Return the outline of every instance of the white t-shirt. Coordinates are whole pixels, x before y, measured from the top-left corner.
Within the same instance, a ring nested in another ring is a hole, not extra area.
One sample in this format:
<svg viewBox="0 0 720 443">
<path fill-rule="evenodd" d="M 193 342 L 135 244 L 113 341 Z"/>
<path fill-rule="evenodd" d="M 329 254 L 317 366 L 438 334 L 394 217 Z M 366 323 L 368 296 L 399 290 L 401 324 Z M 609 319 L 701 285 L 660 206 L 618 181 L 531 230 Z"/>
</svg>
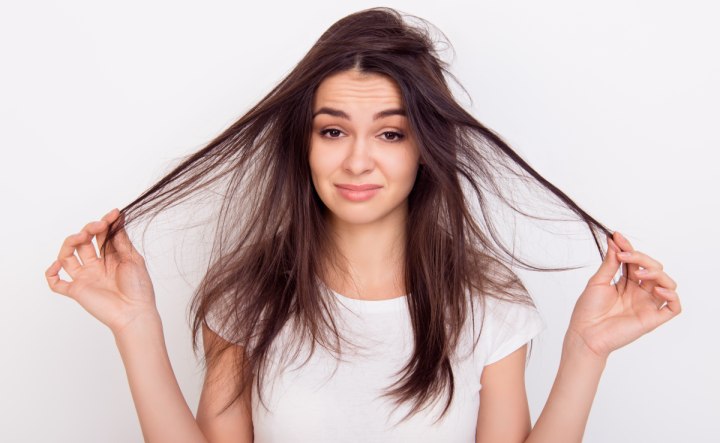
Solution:
<svg viewBox="0 0 720 443">
<path fill-rule="evenodd" d="M 452 362 L 455 390 L 453 401 L 444 418 L 433 425 L 447 402 L 447 390 L 436 402 L 399 425 L 394 426 L 411 409 L 408 403 L 396 408 L 389 397 L 379 397 L 397 378 L 393 374 L 399 371 L 412 354 L 414 343 L 406 296 L 376 301 L 354 299 L 332 292 L 339 302 L 340 320 L 338 326 L 352 342 L 366 347 L 360 350 L 344 347 L 343 361 L 339 362 L 323 347 L 317 346 L 311 359 L 301 367 L 309 353 L 309 348 L 281 371 L 276 357 L 263 389 L 263 398 L 269 410 L 259 403 L 257 389 L 253 388 L 252 416 L 255 443 L 392 442 L 461 442 L 473 443 L 475 439 L 479 402 L 480 380 L 484 366 L 502 359 L 538 335 L 546 326 L 537 310 L 529 306 L 486 298 L 487 313 L 476 349 L 472 354 L 472 329 L 468 321 L 457 358 Z M 290 328 L 285 327 L 276 342 L 273 355 L 287 355 L 277 351 L 287 349 Z M 478 334 L 482 314 L 476 305 L 474 323 Z M 217 331 L 209 317 L 210 327 Z"/>
</svg>

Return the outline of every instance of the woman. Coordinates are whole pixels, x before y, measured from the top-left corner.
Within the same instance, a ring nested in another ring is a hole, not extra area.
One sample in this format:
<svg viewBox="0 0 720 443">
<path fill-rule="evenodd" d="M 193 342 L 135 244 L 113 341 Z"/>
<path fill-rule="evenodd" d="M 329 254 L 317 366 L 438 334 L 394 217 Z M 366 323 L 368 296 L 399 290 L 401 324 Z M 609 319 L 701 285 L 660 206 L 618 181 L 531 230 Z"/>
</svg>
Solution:
<svg viewBox="0 0 720 443">
<path fill-rule="evenodd" d="M 636 250 L 617 232 L 610 232 L 530 167 L 507 144 L 458 106 L 448 87 L 446 65 L 438 57 L 427 29 L 409 24 L 394 9 L 376 8 L 349 15 L 331 26 L 287 77 L 237 122 L 121 211 L 115 209 L 67 239 L 46 274 L 51 290 L 71 297 L 112 330 L 122 357 L 146 442 L 402 441 L 555 442 L 580 441 L 607 355 L 681 313 L 675 284 L 658 261 Z M 566 334 L 558 376 L 541 415 L 531 428 L 524 381 L 527 344 L 544 325 L 511 265 L 517 263 L 539 270 L 519 259 L 502 242 L 490 215 L 490 198 L 495 196 L 520 213 L 504 196 L 503 174 L 509 174 L 549 192 L 588 224 L 603 261 L 578 299 Z M 192 300 L 194 348 L 201 331 L 205 353 L 206 377 L 195 418 L 183 397 L 169 363 L 151 281 L 142 257 L 131 243 L 125 228 L 131 222 L 179 203 L 194 192 L 216 186 L 223 197 L 211 264 Z M 603 254 L 597 232 L 605 233 L 608 252 Z M 612 280 L 621 264 L 627 264 L 617 285 Z M 69 283 L 58 278 L 61 267 L 73 278 Z"/>
</svg>

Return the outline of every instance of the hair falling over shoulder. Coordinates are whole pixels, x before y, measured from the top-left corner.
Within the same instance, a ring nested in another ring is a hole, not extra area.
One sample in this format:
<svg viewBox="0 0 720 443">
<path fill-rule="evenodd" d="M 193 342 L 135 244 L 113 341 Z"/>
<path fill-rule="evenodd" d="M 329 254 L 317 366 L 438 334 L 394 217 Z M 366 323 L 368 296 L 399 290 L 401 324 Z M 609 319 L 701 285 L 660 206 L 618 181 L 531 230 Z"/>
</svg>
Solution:
<svg viewBox="0 0 720 443">
<path fill-rule="evenodd" d="M 469 294 L 482 305 L 485 296 L 532 304 L 532 299 L 511 266 L 540 271 L 576 269 L 535 267 L 515 255 L 502 240 L 489 203 L 494 197 L 522 215 L 528 215 L 514 205 L 502 181 L 509 176 L 539 188 L 586 223 L 603 258 L 601 237 L 611 232 L 528 165 L 506 142 L 463 109 L 453 96 L 446 79 L 455 79 L 439 56 L 429 22 L 389 8 L 372 8 L 348 15 L 330 26 L 288 75 L 244 115 L 203 148 L 183 159 L 181 163 L 121 211 L 126 225 L 158 213 L 213 187 L 221 197 L 209 267 L 193 296 L 191 308 L 194 351 L 198 351 L 198 336 L 208 315 L 215 314 L 243 353 L 237 367 L 239 385 L 234 402 L 254 383 L 261 387 L 273 342 L 286 324 L 298 329 L 292 334 L 340 355 L 343 341 L 331 313 L 333 299 L 323 296 L 318 280 L 323 280 L 321 260 L 334 252 L 324 216 L 326 209 L 313 188 L 308 161 L 313 96 L 320 82 L 331 74 L 350 69 L 390 76 L 399 86 L 406 109 L 408 121 L 418 143 L 421 162 L 413 190 L 409 197 L 404 278 L 414 333 L 415 348 L 398 381 L 385 394 L 399 403 L 412 402 L 411 416 L 448 391 L 443 416 L 453 399 L 454 382 L 451 359 L 472 304 L 465 303 Z M 231 345 L 226 342 L 207 351 L 206 368 Z M 107 241 L 115 235 L 117 223 L 110 230 Z"/>
</svg>

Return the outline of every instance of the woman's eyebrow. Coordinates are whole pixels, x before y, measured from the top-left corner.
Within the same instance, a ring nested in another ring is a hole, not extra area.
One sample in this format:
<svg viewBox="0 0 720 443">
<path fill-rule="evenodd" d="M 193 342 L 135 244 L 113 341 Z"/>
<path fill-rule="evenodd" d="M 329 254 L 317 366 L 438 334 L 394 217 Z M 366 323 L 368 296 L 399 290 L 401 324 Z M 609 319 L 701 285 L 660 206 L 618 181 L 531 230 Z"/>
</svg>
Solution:
<svg viewBox="0 0 720 443">
<path fill-rule="evenodd" d="M 338 109 L 327 107 L 322 107 L 313 113 L 313 120 L 317 115 L 322 114 L 326 114 L 348 120 L 350 120 L 349 115 L 343 111 Z M 404 109 L 394 108 L 381 111 L 377 113 L 373 116 L 373 120 L 393 115 L 399 115 L 406 116 L 406 113 Z"/>
</svg>

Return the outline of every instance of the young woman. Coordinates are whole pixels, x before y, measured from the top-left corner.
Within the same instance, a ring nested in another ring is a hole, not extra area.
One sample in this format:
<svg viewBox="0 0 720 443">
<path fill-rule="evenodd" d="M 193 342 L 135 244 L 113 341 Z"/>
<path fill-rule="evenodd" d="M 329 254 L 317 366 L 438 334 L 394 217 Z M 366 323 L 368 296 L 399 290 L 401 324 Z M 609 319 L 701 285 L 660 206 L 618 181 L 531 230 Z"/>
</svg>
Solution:
<svg viewBox="0 0 720 443">
<path fill-rule="evenodd" d="M 115 209 L 64 241 L 56 261 L 45 272 L 51 290 L 72 298 L 112 330 L 123 360 L 145 439 L 150 442 L 574 442 L 581 441 L 595 392 L 609 354 L 681 313 L 676 286 L 658 261 L 636 250 L 617 232 L 610 232 L 524 162 L 506 143 L 459 106 L 446 86 L 447 66 L 439 59 L 426 28 L 410 24 L 394 9 L 376 8 L 349 15 L 331 26 L 287 77 L 245 115 L 203 149 L 194 154 L 122 211 Z M 511 264 L 527 265 L 504 245 L 491 217 L 490 198 L 495 196 L 518 211 L 504 196 L 503 174 L 511 174 L 548 192 L 587 223 L 603 261 L 579 297 L 566 334 L 557 378 L 535 427 L 531 427 L 524 382 L 527 345 L 545 326 Z M 202 332 L 206 376 L 196 417 L 185 402 L 169 363 L 151 281 L 142 257 L 128 239 L 127 224 L 187 199 L 191 193 L 216 186 L 222 196 L 211 263 L 192 300 L 194 348 Z M 62 281 L 58 274 L 62 267 L 73 281 Z M 604 253 L 599 240 L 605 234 L 608 251 Z M 612 279 L 623 264 L 619 282 Z"/>
</svg>

